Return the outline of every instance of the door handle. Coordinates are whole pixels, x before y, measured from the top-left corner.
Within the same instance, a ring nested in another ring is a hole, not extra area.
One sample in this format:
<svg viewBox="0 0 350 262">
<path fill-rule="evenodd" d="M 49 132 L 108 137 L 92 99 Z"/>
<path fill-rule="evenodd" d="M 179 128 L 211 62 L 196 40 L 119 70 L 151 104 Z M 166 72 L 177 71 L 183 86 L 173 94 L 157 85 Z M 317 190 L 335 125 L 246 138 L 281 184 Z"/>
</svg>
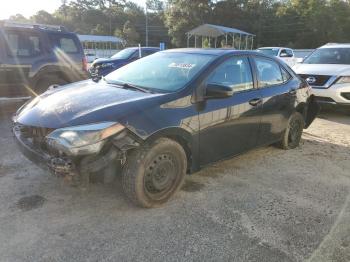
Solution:
<svg viewBox="0 0 350 262">
<path fill-rule="evenodd" d="M 295 89 L 291 89 L 289 92 L 289 94 L 294 96 L 295 95 L 297 94 L 297 90 Z"/>
<path fill-rule="evenodd" d="M 262 101 L 262 99 L 260 98 L 255 98 L 249 101 L 249 103 L 250 105 L 255 106 L 259 105 Z"/>
</svg>

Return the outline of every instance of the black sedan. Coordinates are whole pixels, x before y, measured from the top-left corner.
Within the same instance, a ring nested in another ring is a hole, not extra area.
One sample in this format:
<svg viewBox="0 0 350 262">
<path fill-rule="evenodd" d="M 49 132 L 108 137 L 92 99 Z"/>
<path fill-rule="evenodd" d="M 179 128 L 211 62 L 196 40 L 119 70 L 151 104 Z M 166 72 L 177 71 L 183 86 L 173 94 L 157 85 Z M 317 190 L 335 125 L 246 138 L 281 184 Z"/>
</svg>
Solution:
<svg viewBox="0 0 350 262">
<path fill-rule="evenodd" d="M 14 134 L 21 150 L 29 159 L 56 174 L 68 177 L 77 183 L 87 184 L 92 177 L 108 180 L 121 169 L 124 193 L 135 203 L 144 207 L 152 207 L 164 203 L 181 187 L 186 173 L 192 173 L 211 163 L 243 153 L 253 148 L 277 143 L 284 149 L 293 149 L 299 145 L 303 129 L 308 127 L 314 119 L 318 111 L 318 107 L 310 93 L 310 89 L 306 82 L 298 77 L 289 67 L 275 59 L 256 52 L 212 49 L 176 49 L 157 53 L 129 64 L 113 72 L 97 82 L 89 80 L 49 90 L 20 108 L 14 117 Z"/>
</svg>

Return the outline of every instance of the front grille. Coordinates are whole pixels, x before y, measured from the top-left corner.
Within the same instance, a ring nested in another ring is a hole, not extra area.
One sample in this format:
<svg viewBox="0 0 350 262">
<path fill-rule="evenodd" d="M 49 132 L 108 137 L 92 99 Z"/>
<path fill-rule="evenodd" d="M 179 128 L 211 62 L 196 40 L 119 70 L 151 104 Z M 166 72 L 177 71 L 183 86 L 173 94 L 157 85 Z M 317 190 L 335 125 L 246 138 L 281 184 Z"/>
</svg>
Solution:
<svg viewBox="0 0 350 262">
<path fill-rule="evenodd" d="M 19 131 L 22 137 L 23 138 L 27 140 L 37 148 L 38 148 L 45 151 L 47 150 L 45 140 L 45 138 L 51 131 L 52 133 L 53 129 L 37 127 L 28 126 L 20 125 L 16 125 L 15 127 L 17 131 Z"/>
<path fill-rule="evenodd" d="M 345 99 L 350 100 L 350 92 L 343 92 L 342 91 L 341 96 L 343 96 Z"/>
<path fill-rule="evenodd" d="M 308 82 L 310 86 L 324 86 L 327 82 L 332 76 L 322 75 L 312 75 L 300 74 L 300 75 L 303 79 L 307 81 L 308 78 L 314 78 L 315 80 L 316 81 L 312 83 Z"/>
<path fill-rule="evenodd" d="M 21 133 L 24 137 L 37 138 L 42 138 L 46 137 L 49 133 L 53 131 L 53 129 L 43 128 L 39 127 L 25 126 L 21 125 L 20 127 L 19 125 Z"/>
</svg>

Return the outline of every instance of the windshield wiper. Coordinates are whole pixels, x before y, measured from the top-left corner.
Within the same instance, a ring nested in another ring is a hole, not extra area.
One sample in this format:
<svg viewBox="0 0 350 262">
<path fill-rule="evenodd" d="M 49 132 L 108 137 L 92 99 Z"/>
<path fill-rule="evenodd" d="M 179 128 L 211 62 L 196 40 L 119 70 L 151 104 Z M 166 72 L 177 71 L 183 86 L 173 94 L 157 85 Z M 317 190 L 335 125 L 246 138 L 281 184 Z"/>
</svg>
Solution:
<svg viewBox="0 0 350 262">
<path fill-rule="evenodd" d="M 145 88 L 135 85 L 129 83 L 125 83 L 116 81 L 107 81 L 103 76 L 103 80 L 107 82 L 106 83 L 114 85 L 119 86 L 124 89 L 132 89 L 140 91 L 146 93 L 151 93 L 151 91 Z"/>
<path fill-rule="evenodd" d="M 134 85 L 128 83 L 124 83 L 120 85 L 122 86 L 122 87 L 126 89 L 132 89 L 140 91 L 146 93 L 151 93 L 150 90 Z"/>
</svg>

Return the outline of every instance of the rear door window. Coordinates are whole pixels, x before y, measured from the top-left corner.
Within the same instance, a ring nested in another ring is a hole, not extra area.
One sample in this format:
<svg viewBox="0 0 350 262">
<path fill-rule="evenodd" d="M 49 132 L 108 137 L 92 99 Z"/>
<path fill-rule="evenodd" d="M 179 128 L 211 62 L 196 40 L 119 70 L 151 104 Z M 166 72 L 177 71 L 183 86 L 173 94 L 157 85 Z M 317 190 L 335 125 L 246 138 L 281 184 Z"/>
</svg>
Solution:
<svg viewBox="0 0 350 262">
<path fill-rule="evenodd" d="M 289 57 L 293 57 L 294 55 L 293 51 L 290 49 L 286 49 L 286 52 Z"/>
<path fill-rule="evenodd" d="M 39 35 L 33 32 L 6 31 L 5 36 L 8 48 L 8 55 L 10 56 L 25 57 L 34 57 L 39 55 L 42 54 L 42 44 Z"/>
<path fill-rule="evenodd" d="M 256 57 L 254 58 L 257 69 L 259 85 L 260 88 L 276 85 L 283 84 L 284 80 L 282 74 L 281 69 L 278 63 L 272 60 L 260 57 Z"/>
</svg>

